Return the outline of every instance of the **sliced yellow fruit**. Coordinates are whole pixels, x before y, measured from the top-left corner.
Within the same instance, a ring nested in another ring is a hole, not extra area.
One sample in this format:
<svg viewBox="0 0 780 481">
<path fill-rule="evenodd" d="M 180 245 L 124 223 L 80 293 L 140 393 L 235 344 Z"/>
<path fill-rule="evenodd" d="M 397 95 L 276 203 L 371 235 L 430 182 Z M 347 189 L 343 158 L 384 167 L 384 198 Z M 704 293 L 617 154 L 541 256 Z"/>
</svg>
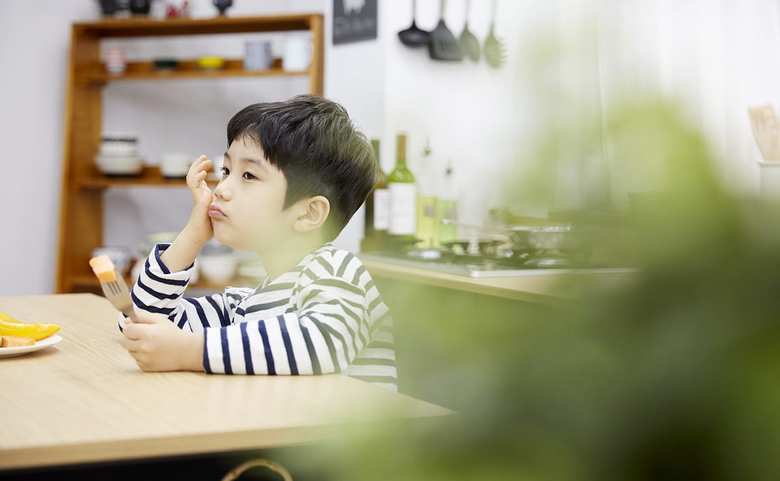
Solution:
<svg viewBox="0 0 780 481">
<path fill-rule="evenodd" d="M 28 324 L 13 322 L 9 322 L 4 320 L 0 320 L 0 336 L 24 337 L 31 338 L 37 341 L 44 339 L 54 334 L 60 330 L 60 325 L 54 324 L 32 323 Z"/>
</svg>

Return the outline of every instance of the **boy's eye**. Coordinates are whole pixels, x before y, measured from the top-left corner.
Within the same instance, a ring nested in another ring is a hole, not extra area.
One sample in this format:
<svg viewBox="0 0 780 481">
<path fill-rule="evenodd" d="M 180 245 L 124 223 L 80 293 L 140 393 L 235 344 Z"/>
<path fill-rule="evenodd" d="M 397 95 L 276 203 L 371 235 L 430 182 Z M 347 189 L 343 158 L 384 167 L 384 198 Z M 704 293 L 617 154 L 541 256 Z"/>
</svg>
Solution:
<svg viewBox="0 0 780 481">
<path fill-rule="evenodd" d="M 222 167 L 221 172 L 221 176 L 223 177 L 227 177 L 229 174 L 229 169 L 226 167 Z"/>
<path fill-rule="evenodd" d="M 249 172 L 245 172 L 242 177 L 246 180 L 253 180 L 258 178 Z"/>
</svg>

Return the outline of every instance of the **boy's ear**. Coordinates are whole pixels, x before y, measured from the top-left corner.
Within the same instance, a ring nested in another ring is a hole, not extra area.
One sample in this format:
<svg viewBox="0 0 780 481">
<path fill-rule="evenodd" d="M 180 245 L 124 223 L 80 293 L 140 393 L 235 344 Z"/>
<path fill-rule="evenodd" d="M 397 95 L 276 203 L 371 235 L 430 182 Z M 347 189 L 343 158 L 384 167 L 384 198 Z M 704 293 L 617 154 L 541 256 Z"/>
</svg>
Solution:
<svg viewBox="0 0 780 481">
<path fill-rule="evenodd" d="M 294 224 L 294 229 L 299 232 L 309 232 L 320 228 L 325 224 L 330 212 L 330 204 L 328 198 L 318 195 L 301 200 L 297 217 Z"/>
</svg>

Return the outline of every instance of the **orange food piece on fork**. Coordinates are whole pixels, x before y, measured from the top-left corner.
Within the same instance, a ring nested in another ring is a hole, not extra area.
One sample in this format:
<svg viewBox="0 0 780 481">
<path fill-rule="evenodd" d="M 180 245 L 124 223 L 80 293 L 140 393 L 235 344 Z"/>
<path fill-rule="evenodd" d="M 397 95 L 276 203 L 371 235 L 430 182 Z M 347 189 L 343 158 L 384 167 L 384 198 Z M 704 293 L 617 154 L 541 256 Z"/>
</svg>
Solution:
<svg viewBox="0 0 780 481">
<path fill-rule="evenodd" d="M 111 282 L 116 281 L 117 277 L 115 269 L 113 264 L 109 257 L 105 255 L 101 255 L 90 259 L 89 263 L 94 273 L 101 282 Z"/>
</svg>

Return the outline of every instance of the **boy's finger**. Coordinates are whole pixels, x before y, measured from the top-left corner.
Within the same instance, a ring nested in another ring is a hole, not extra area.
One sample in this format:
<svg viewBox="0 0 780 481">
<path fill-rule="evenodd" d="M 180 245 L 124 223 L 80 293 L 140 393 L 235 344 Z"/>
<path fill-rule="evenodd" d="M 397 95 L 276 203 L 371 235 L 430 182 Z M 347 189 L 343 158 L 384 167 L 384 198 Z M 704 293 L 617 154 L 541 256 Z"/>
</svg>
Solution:
<svg viewBox="0 0 780 481">
<path fill-rule="evenodd" d="M 123 338 L 118 341 L 122 347 L 132 354 L 141 351 L 141 341 L 134 340 Z"/>
<path fill-rule="evenodd" d="M 130 340 L 137 340 L 141 339 L 142 335 L 141 329 L 137 322 L 135 322 L 130 324 L 126 324 L 123 333 L 125 337 Z"/>
<path fill-rule="evenodd" d="M 164 316 L 157 314 L 146 314 L 142 316 L 138 316 L 136 321 L 136 325 L 139 330 L 142 330 L 146 328 L 145 325 L 156 324 L 164 321 L 168 323 L 168 319 Z"/>
</svg>

